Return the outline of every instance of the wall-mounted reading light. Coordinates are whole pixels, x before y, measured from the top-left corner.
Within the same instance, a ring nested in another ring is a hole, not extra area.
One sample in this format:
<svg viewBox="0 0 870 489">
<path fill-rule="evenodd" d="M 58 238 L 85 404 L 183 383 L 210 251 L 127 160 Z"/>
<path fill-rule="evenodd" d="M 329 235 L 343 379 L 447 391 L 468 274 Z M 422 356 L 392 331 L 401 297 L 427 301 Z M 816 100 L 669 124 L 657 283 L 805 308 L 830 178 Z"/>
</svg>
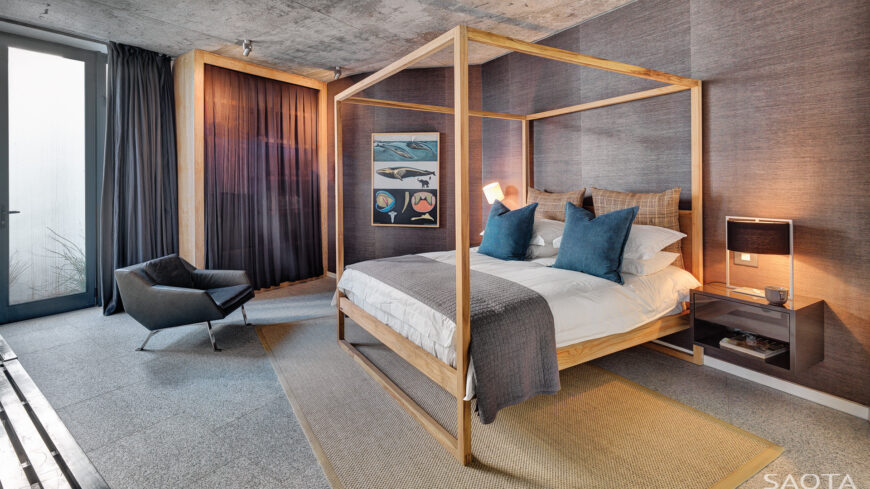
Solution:
<svg viewBox="0 0 870 489">
<path fill-rule="evenodd" d="M 247 57 L 250 53 L 252 50 L 252 41 L 248 39 L 244 39 L 242 43 L 243 51 L 243 56 Z"/>
<path fill-rule="evenodd" d="M 334 75 L 333 80 L 337 80 L 341 77 L 342 73 L 341 67 L 340 66 L 336 66 L 333 70 Z"/>
<path fill-rule="evenodd" d="M 483 187 L 483 193 L 489 204 L 493 204 L 496 200 L 500 200 L 500 201 L 504 199 L 504 195 L 499 183 L 497 182 L 493 182 Z"/>
</svg>

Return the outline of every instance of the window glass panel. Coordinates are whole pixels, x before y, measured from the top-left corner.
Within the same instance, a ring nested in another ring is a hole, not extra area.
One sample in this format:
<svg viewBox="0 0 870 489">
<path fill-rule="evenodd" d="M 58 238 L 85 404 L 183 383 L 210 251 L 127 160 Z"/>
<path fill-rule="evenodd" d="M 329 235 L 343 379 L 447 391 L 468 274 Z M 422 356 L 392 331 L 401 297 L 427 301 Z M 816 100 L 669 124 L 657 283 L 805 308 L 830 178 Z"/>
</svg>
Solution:
<svg viewBox="0 0 870 489">
<path fill-rule="evenodd" d="M 8 57 L 9 101 L 9 210 L 21 212 L 9 215 L 9 302 L 15 304 L 85 292 L 86 288 L 85 221 L 85 62 L 22 49 L 10 48 Z"/>
</svg>

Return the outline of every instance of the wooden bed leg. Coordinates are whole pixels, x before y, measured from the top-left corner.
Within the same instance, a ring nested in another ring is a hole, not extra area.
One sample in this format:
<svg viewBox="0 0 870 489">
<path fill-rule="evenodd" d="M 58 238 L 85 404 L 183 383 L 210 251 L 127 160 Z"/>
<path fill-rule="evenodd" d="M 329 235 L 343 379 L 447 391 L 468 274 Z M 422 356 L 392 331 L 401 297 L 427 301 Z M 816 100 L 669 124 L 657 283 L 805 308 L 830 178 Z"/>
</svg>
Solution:
<svg viewBox="0 0 870 489">
<path fill-rule="evenodd" d="M 337 339 L 340 341 L 345 339 L 345 315 L 339 307 L 337 310 Z"/>
<path fill-rule="evenodd" d="M 460 398 L 457 401 L 457 446 L 456 457 L 460 464 L 467 465 L 472 462 L 471 439 L 471 402 Z"/>
</svg>

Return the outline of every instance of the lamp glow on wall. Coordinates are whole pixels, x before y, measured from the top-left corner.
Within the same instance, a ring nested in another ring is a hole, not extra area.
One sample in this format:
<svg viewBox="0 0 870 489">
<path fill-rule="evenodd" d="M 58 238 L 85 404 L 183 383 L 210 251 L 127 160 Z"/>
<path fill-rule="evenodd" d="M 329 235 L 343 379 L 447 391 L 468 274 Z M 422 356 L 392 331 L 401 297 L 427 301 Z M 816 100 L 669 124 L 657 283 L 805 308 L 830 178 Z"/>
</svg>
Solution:
<svg viewBox="0 0 870 489">
<path fill-rule="evenodd" d="M 503 201 L 504 197 L 504 194 L 498 182 L 494 182 L 483 186 L 483 192 L 485 197 L 490 205 L 494 203 L 496 200 Z"/>
<path fill-rule="evenodd" d="M 763 291 L 742 287 L 732 287 L 730 283 L 730 253 L 789 255 L 790 265 L 789 292 L 789 301 L 794 298 L 794 261 L 793 238 L 793 221 L 788 219 L 773 219 L 731 216 L 726 216 L 726 286 L 738 292 L 750 295 L 764 297 Z"/>
</svg>

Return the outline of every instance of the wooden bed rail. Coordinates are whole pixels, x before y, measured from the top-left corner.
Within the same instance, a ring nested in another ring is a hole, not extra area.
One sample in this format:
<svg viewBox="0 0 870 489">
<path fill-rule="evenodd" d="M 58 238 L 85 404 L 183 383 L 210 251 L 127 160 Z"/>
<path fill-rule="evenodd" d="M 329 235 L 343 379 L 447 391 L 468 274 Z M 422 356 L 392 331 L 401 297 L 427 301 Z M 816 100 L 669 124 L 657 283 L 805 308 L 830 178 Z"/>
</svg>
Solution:
<svg viewBox="0 0 870 489">
<path fill-rule="evenodd" d="M 672 84 L 694 87 L 700 85 L 698 80 L 637 66 L 596 57 L 516 39 L 468 27 L 468 40 L 521 53 L 603 70 Z"/>
<path fill-rule="evenodd" d="M 523 41 L 459 25 L 344 90 L 335 97 L 335 152 L 336 282 L 340 280 L 345 267 L 343 218 L 342 103 L 451 114 L 454 118 L 454 174 L 456 274 L 455 367 L 447 365 L 369 314 L 338 292 L 337 340 L 340 345 L 416 420 L 464 466 L 471 461 L 471 419 L 470 402 L 465 400 L 470 338 L 469 117 L 485 117 L 521 121 L 523 197 L 527 187 L 533 185 L 533 121 L 540 119 L 683 91 L 690 90 L 692 211 L 681 211 L 681 221 L 691 225 L 686 234 L 692 273 L 703 283 L 702 238 L 702 155 L 701 128 L 702 122 L 701 81 L 650 69 Z M 666 83 L 666 86 L 611 98 L 532 114 L 511 114 L 469 109 L 468 42 L 476 42 L 540 57 Z M 344 328 L 345 314 L 456 398 L 456 436 L 450 434 L 359 351 L 345 339 Z M 453 46 L 454 88 L 454 105 L 450 107 L 356 97 L 355 95 L 448 46 Z M 623 334 L 559 348 L 557 352 L 560 369 L 668 335 L 689 327 L 684 314 L 656 320 Z"/>
<path fill-rule="evenodd" d="M 335 96 L 335 101 L 342 101 L 365 89 L 370 87 L 383 80 L 425 58 L 453 44 L 456 38 L 457 26 L 415 50 L 365 78 Z"/>
<path fill-rule="evenodd" d="M 632 101 L 689 90 L 689 87 L 677 85 L 666 86 L 610 98 L 557 109 L 535 113 L 526 116 L 526 120 L 534 120 L 562 115 L 565 114 L 595 109 Z"/>
<path fill-rule="evenodd" d="M 412 103 L 375 99 L 355 97 L 349 97 L 342 102 L 346 103 L 409 110 L 440 113 L 447 114 L 454 114 L 454 109 L 450 107 Z M 476 110 L 469 110 L 469 116 L 524 121 L 526 116 L 516 114 L 491 112 Z"/>
</svg>

